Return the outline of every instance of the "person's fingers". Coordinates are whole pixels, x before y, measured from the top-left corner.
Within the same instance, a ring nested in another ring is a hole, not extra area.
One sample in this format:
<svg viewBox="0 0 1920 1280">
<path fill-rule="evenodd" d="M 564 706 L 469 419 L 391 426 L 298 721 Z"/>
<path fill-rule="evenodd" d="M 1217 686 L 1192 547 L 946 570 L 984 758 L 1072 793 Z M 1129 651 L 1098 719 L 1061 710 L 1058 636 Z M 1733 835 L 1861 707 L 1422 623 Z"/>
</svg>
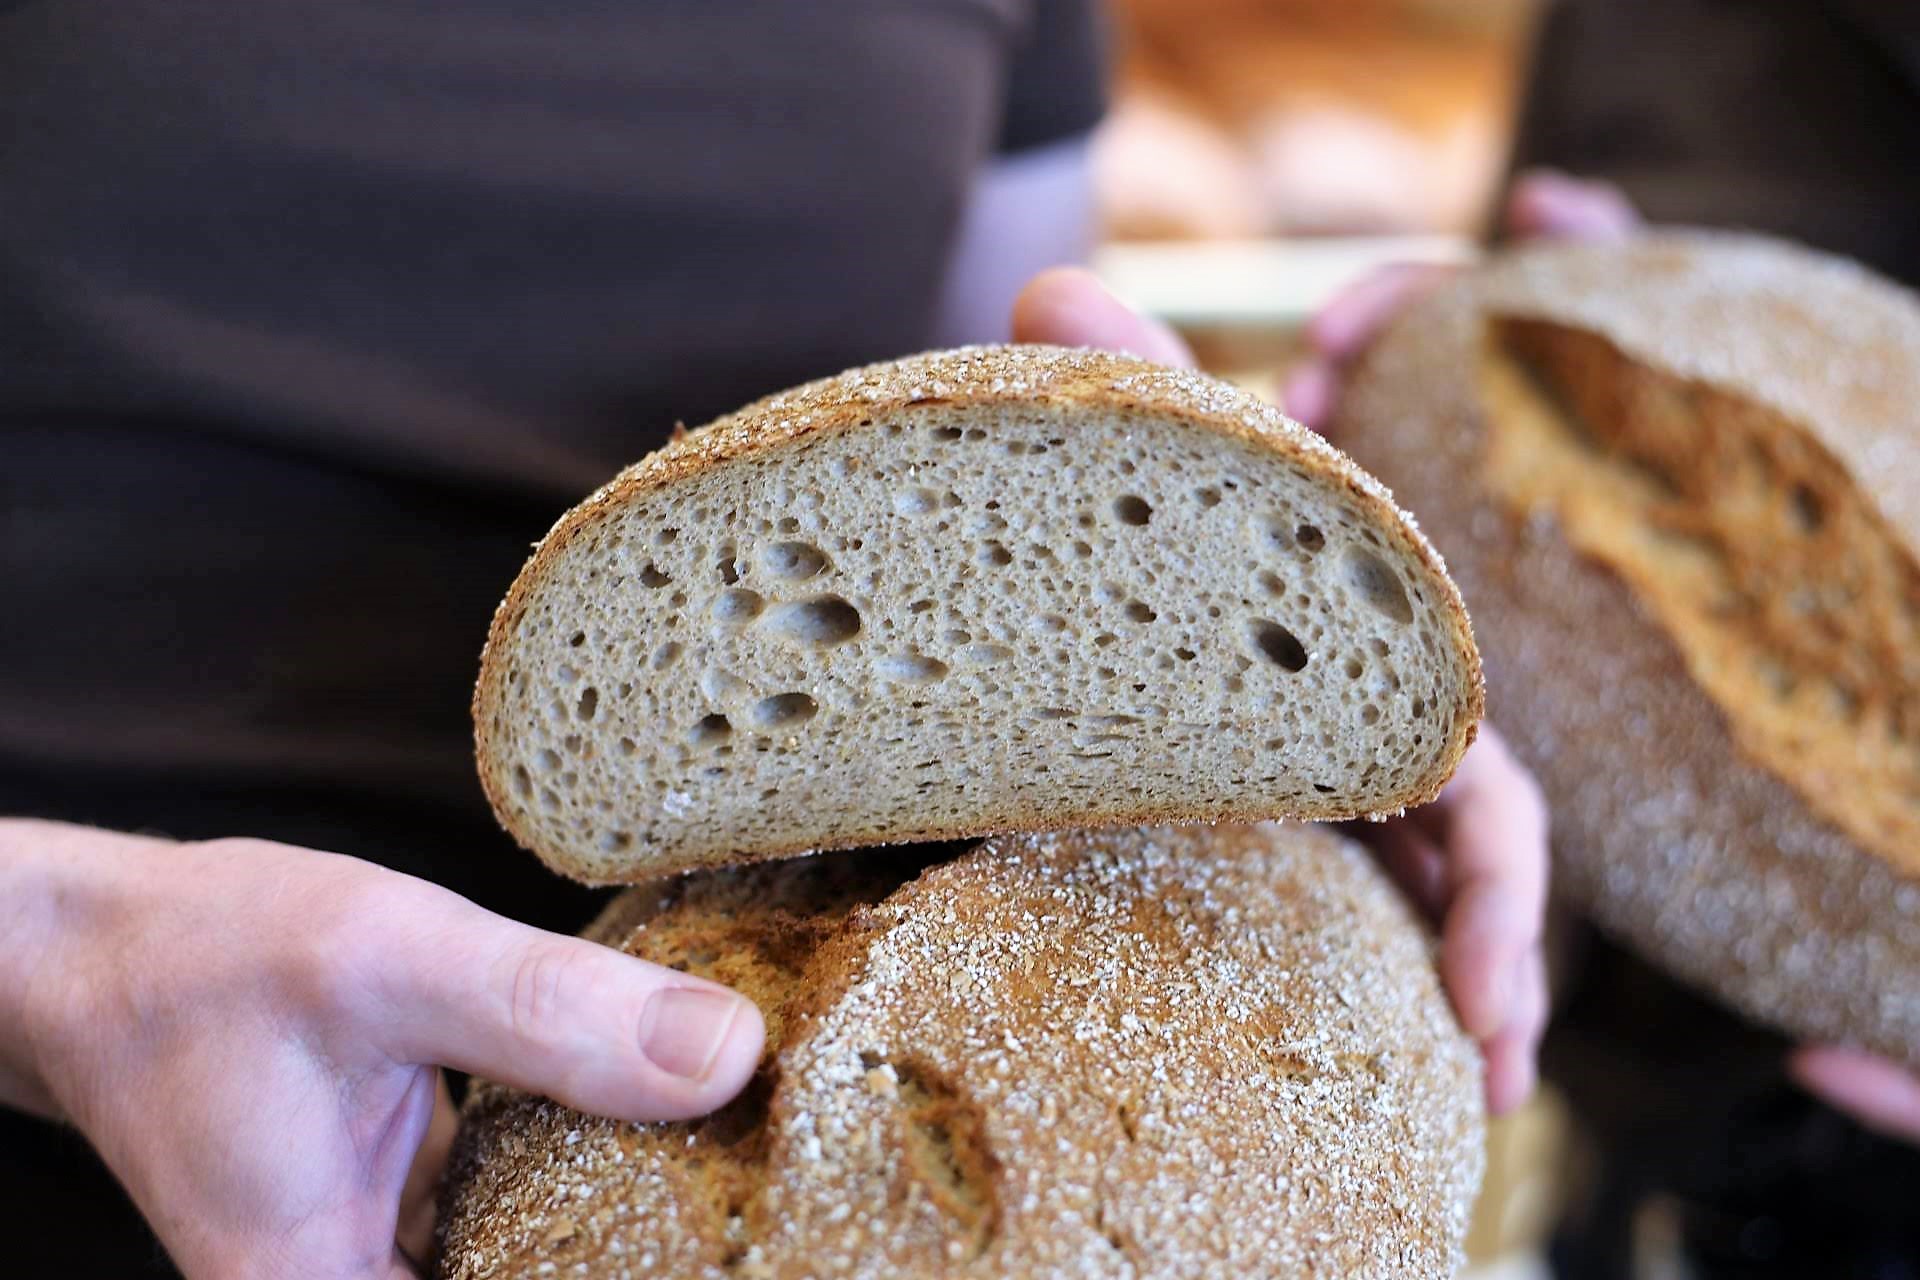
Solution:
<svg viewBox="0 0 1920 1280">
<path fill-rule="evenodd" d="M 1353 830 L 1372 850 L 1384 868 L 1416 907 L 1431 923 L 1438 925 L 1443 916 L 1448 882 L 1448 872 L 1443 852 L 1419 827 L 1402 818 L 1378 824 L 1352 824 L 1354 828 L 1369 825 L 1371 830 Z"/>
<path fill-rule="evenodd" d="M 387 1011 L 383 1047 L 400 1061 L 437 1063 L 550 1097 L 588 1113 L 638 1121 L 684 1119 L 713 1110 L 743 1088 L 758 1063 L 765 1030 L 753 1003 L 716 984 L 576 938 L 550 934 L 500 918 L 446 891 L 426 890 L 439 899 L 436 911 L 416 902 L 411 928 L 392 939 L 382 957 Z"/>
<path fill-rule="evenodd" d="M 1332 420 L 1338 399 L 1339 381 L 1337 369 L 1326 359 L 1310 355 L 1294 368 L 1287 378 L 1281 392 L 1281 407 L 1286 414 L 1311 429 L 1325 434 Z"/>
<path fill-rule="evenodd" d="M 1502 1115 L 1519 1108 L 1532 1095 L 1537 1083 L 1537 1050 L 1549 1013 L 1544 958 L 1537 947 L 1529 952 L 1519 968 L 1510 1020 L 1485 1045 L 1487 1106 L 1492 1115 Z"/>
<path fill-rule="evenodd" d="M 1789 1057 L 1789 1072 L 1803 1087 L 1839 1110 L 1845 1111 L 1870 1128 L 1897 1139 L 1920 1144 L 1920 1075 L 1882 1057 L 1857 1049 L 1840 1046 L 1810 1046 L 1798 1049 Z"/>
<path fill-rule="evenodd" d="M 1477 1039 L 1486 1040 L 1506 1025 L 1519 989 L 1523 961 L 1540 937 L 1544 918 L 1547 870 L 1547 809 L 1536 781 L 1508 752 L 1498 734 L 1486 726 L 1439 801 L 1419 820 L 1443 822 L 1442 844 L 1449 859 L 1453 890 L 1442 939 L 1441 966 L 1464 1026 Z"/>
<path fill-rule="evenodd" d="M 1105 288 L 1093 273 L 1082 268 L 1058 267 L 1039 273 L 1023 287 L 1014 304 L 1012 328 L 1014 341 L 1097 348 L 1129 354 L 1157 363 L 1181 367 L 1194 367 L 1194 356 L 1183 339 L 1165 324 L 1136 312 Z"/>
<path fill-rule="evenodd" d="M 1552 238 L 1616 242 L 1640 231 L 1643 223 L 1636 208 L 1618 187 L 1605 181 L 1580 179 L 1556 171 L 1535 169 L 1517 177 L 1507 199 L 1505 219 L 1509 232 L 1519 238 Z"/>
<path fill-rule="evenodd" d="M 425 1268 L 430 1267 L 439 1186 L 458 1130 L 459 1117 L 443 1074 L 435 1069 L 436 1097 L 434 1111 L 425 1136 L 415 1156 L 402 1192 L 396 1229 L 397 1243 L 404 1254 Z"/>
<path fill-rule="evenodd" d="M 1310 349 L 1337 366 L 1359 355 L 1400 311 L 1453 275 L 1458 268 L 1435 263 L 1398 263 L 1376 269 L 1336 294 L 1308 323 L 1306 337 Z"/>
</svg>

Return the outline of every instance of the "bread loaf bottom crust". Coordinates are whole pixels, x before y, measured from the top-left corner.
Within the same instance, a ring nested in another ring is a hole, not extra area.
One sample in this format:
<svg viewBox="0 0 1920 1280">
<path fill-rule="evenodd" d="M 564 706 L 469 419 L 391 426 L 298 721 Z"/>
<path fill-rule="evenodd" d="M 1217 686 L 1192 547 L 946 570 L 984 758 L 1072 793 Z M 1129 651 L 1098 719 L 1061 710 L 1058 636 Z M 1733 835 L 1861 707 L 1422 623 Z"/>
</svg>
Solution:
<svg viewBox="0 0 1920 1280">
<path fill-rule="evenodd" d="M 453 1165 L 444 1215 L 444 1275 L 458 1280 L 552 1272 L 601 1280 L 641 1276 L 823 1280 L 839 1277 L 1255 1276 L 1401 1279 L 1455 1274 L 1483 1156 L 1477 1055 L 1452 1018 L 1419 923 L 1363 850 L 1320 828 L 1263 826 L 1006 837 L 903 883 L 892 853 L 838 855 L 694 876 L 621 896 L 590 934 L 631 953 L 734 984 L 760 1001 L 768 1019 L 768 1057 L 754 1086 L 716 1116 L 685 1124 L 619 1125 L 488 1085 L 476 1089 Z"/>
</svg>

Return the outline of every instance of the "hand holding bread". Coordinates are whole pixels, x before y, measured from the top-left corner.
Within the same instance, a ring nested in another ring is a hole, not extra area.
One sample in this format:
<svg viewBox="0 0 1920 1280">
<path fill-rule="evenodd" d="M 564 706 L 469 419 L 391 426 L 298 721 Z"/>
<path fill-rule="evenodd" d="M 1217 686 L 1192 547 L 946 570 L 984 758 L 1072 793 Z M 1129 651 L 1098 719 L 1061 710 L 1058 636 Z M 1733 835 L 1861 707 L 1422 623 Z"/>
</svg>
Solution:
<svg viewBox="0 0 1920 1280">
<path fill-rule="evenodd" d="M 19 979 L 0 984 L 0 1100 L 74 1125 L 96 1146 L 188 1277 L 315 1278 L 409 1277 L 428 1252 L 435 1194 L 456 1121 L 438 1070 L 443 1065 L 507 1080 L 597 1113 L 652 1120 L 703 1113 L 734 1095 L 760 1055 L 761 1021 L 754 1007 L 716 984 L 498 917 L 433 884 L 354 859 L 248 839 L 183 844 L 42 822 L 0 821 L 0 972 Z"/>
</svg>

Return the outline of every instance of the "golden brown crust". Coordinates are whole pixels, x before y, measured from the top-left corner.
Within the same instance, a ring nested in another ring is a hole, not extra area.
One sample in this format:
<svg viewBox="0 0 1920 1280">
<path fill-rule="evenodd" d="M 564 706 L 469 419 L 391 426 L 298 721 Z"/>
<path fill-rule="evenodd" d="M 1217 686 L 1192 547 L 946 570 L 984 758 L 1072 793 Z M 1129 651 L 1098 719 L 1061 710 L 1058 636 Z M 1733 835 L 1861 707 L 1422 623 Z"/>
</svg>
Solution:
<svg viewBox="0 0 1920 1280">
<path fill-rule="evenodd" d="M 762 1081 L 716 1117 L 688 1124 L 635 1126 L 598 1121 L 487 1085 L 476 1093 L 451 1171 L 442 1273 L 459 1280 L 553 1272 L 605 1280 L 637 1276 L 814 1280 L 864 1276 L 1411 1277 L 1454 1275 L 1480 1170 L 1484 1138 L 1476 1054 L 1450 1013 L 1418 922 L 1363 851 L 1322 828 L 1264 826 L 1005 838 L 913 878 L 888 855 L 844 855 L 699 876 L 620 898 L 594 932 L 632 952 L 751 989 L 769 1014 L 769 1059 Z"/>
<path fill-rule="evenodd" d="M 1475 373 L 1487 315 L 1525 316 L 1592 331 L 1644 366 L 1735 391 L 1802 424 L 1911 549 L 1920 499 L 1920 436 L 1910 412 L 1920 393 L 1920 310 L 1908 296 L 1851 266 L 1757 238 L 1693 234 L 1655 237 L 1633 247 L 1528 249 L 1429 299 L 1400 320 L 1364 361 L 1348 391 L 1335 436 L 1417 508 L 1479 618 L 1495 717 L 1542 780 L 1553 804 L 1558 886 L 1638 950 L 1750 1013 L 1801 1037 L 1858 1042 L 1920 1066 L 1920 884 L 1813 814 L 1792 785 L 1743 756 L 1722 712 L 1689 674 L 1686 656 L 1618 576 L 1574 551 L 1553 518 L 1512 516 L 1488 487 L 1486 406 Z"/>
<path fill-rule="evenodd" d="M 1051 403 L 1166 415 L 1260 449 L 1338 486 L 1394 545 L 1428 573 L 1440 599 L 1442 632 L 1468 667 L 1467 698 L 1449 711 L 1446 745 L 1434 766 L 1400 797 L 1402 807 L 1424 803 L 1435 797 L 1474 737 L 1484 700 L 1478 657 L 1468 616 L 1439 556 L 1384 487 L 1337 450 L 1257 398 L 1216 379 L 1099 352 L 1037 346 L 1009 346 L 936 352 L 857 369 L 775 395 L 682 436 L 629 468 L 559 520 L 537 549 L 496 612 L 484 651 L 473 706 L 480 779 L 496 814 L 513 837 L 568 875 L 584 876 L 585 870 L 514 816 L 516 807 L 502 785 L 505 743 L 494 741 L 508 649 L 533 587 L 570 543 L 621 506 L 702 471 L 757 457 L 772 457 L 807 439 L 859 429 L 877 417 L 909 411 L 915 406 Z M 1005 832 L 1179 821 L 1247 821 L 1281 817 L 1337 819 L 1361 816 L 1335 801 L 1282 814 L 1260 804 L 1198 809 L 1112 800 L 1090 810 L 1009 806 L 1002 821 L 962 826 L 886 827 L 851 832 L 823 847 L 842 848 L 884 842 L 970 838 Z M 740 849 L 740 861 L 810 852 L 820 843 L 798 840 Z M 669 873 L 692 863 L 646 862 L 640 875 Z"/>
</svg>

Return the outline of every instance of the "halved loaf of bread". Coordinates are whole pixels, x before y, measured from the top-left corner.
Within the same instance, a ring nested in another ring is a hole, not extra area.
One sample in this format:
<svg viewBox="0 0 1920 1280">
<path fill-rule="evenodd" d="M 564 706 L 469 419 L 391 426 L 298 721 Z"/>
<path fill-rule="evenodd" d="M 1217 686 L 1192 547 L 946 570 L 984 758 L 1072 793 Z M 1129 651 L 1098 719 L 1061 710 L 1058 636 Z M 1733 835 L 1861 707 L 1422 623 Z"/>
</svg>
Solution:
<svg viewBox="0 0 1920 1280">
<path fill-rule="evenodd" d="M 1143 821 L 1362 816 L 1430 800 L 1471 741 L 1482 699 L 1468 617 L 1438 558 L 1382 488 L 1322 441 L 1228 384 L 1115 356 L 1036 346 L 944 352 L 858 370 L 759 402 L 642 460 L 562 519 L 541 545 L 497 612 L 474 701 L 480 775 L 501 822 L 559 872 L 590 882 L 621 882 L 713 863 L 875 843 Z"/>
<path fill-rule="evenodd" d="M 1014 1280 L 1052 1276 L 1437 1278 L 1455 1275 L 1484 1156 L 1478 1055 L 1453 1018 L 1416 918 L 1363 850 L 1322 828 L 1264 826 L 1004 837 L 920 874 L 885 850 L 701 874 L 623 894 L 589 934 L 627 952 L 729 984 L 757 999 L 768 1020 L 763 1072 L 734 1104 L 699 1122 L 637 1125 L 586 1117 L 547 1101 L 483 1084 L 470 1100 L 441 1215 L 443 1274 L 454 1280 L 548 1274 L 603 1280 L 832 1280 L 959 1276 Z"/>
<path fill-rule="evenodd" d="M 1552 800 L 1559 884 L 1644 954 L 1799 1037 L 1860 1042 L 1920 1067 L 1920 302 L 1854 265 L 1754 236 L 1671 233 L 1626 246 L 1558 246 L 1521 250 L 1418 307 L 1397 323 L 1356 372 L 1334 434 L 1415 506 L 1452 564 L 1481 621 L 1496 715 Z"/>
</svg>

